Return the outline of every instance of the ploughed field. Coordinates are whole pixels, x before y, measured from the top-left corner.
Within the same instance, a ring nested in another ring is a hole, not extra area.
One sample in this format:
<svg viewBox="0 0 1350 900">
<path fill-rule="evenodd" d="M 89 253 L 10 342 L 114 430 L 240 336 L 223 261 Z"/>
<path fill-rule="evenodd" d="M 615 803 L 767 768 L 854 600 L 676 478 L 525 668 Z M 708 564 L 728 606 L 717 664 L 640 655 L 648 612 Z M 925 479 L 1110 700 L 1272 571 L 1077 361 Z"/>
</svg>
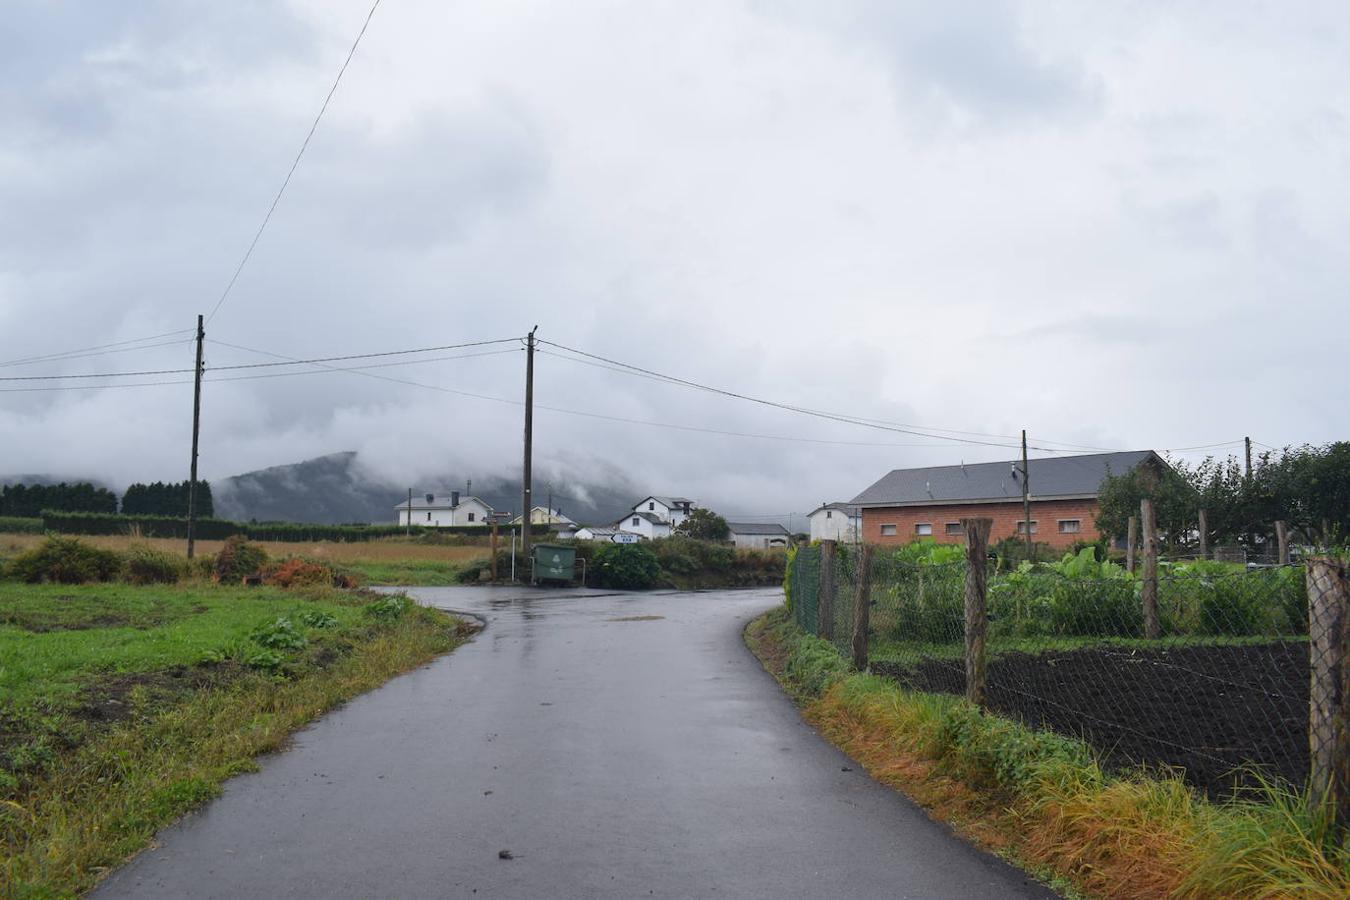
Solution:
<svg viewBox="0 0 1350 900">
<path fill-rule="evenodd" d="M 1181 770 L 1186 782 L 1212 796 L 1227 796 L 1257 783 L 1252 768 L 1300 787 L 1305 780 L 1309 761 L 1307 730 L 1309 699 L 1308 644 L 1299 640 L 1226 645 L 1198 644 L 1158 649 L 1116 646 L 1006 653 L 992 657 L 988 664 L 986 699 L 991 712 L 1019 719 L 1029 725 L 1080 738 L 1097 750 L 1108 768 L 1171 766 Z M 870 668 L 915 690 L 963 694 L 966 682 L 962 660 L 928 658 L 916 663 L 877 660 Z"/>
</svg>

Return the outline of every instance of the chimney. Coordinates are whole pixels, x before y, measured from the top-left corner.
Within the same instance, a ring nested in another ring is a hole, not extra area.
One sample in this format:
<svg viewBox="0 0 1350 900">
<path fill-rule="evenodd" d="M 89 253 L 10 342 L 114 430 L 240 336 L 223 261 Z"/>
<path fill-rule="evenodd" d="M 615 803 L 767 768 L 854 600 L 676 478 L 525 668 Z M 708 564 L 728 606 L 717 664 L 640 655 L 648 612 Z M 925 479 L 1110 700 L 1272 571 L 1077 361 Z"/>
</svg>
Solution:
<svg viewBox="0 0 1350 900">
<path fill-rule="evenodd" d="M 460 492 L 456 490 L 451 492 L 451 507 L 458 507 L 460 500 Z"/>
</svg>

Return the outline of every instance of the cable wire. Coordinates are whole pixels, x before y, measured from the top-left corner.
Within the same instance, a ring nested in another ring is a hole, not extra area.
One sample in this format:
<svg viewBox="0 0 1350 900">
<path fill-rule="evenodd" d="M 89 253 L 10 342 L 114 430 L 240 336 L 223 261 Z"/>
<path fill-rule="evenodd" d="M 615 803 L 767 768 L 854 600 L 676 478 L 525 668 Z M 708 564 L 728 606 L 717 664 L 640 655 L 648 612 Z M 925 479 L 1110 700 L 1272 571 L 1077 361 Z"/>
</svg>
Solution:
<svg viewBox="0 0 1350 900">
<path fill-rule="evenodd" d="M 253 238 L 221 295 L 205 320 L 209 324 L 230 294 L 242 271 L 250 258 L 290 182 L 318 126 L 332 99 L 343 76 L 381 1 L 374 0 L 360 29 L 286 175 Z"/>
<path fill-rule="evenodd" d="M 50 354 L 14 359 L 0 363 L 0 368 L 51 361 L 57 361 L 118 353 L 172 345 L 180 341 L 171 341 L 140 347 L 126 346 L 191 333 L 191 328 L 182 330 L 141 338 Z M 126 348 L 121 350 L 107 349 L 109 348 Z"/>
</svg>

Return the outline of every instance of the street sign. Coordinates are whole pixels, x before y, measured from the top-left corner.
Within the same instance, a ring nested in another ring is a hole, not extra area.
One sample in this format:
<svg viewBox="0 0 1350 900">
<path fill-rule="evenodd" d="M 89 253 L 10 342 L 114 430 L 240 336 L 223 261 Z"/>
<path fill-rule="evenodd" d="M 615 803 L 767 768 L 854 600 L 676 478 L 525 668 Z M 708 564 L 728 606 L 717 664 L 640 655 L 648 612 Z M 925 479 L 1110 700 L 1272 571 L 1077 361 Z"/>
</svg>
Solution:
<svg viewBox="0 0 1350 900">
<path fill-rule="evenodd" d="M 617 544 L 636 544 L 641 540 L 641 536 L 636 534 L 619 532 L 612 535 L 611 541 Z"/>
</svg>

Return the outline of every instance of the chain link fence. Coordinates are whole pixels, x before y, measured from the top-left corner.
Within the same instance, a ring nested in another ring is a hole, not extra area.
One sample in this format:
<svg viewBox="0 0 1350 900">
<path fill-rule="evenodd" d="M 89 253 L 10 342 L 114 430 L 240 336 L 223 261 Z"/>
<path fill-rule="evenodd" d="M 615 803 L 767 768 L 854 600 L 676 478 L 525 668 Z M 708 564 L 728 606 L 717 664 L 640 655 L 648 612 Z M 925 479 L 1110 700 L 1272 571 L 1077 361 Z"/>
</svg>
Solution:
<svg viewBox="0 0 1350 900">
<path fill-rule="evenodd" d="M 1156 583 L 1085 557 L 1048 565 L 1024 565 L 1011 572 L 988 571 L 985 704 L 992 712 L 1082 739 L 1095 748 L 1109 768 L 1174 767 L 1191 785 L 1216 797 L 1241 793 L 1263 779 L 1300 787 L 1309 773 L 1310 660 L 1308 594 L 1303 567 L 1248 568 L 1212 560 L 1160 564 Z M 966 694 L 965 599 L 967 564 L 950 558 L 916 561 L 904 552 L 877 547 L 871 558 L 866 656 L 871 669 L 917 691 Z M 833 597 L 821 601 L 822 553 L 819 547 L 800 549 L 792 591 L 799 626 L 831 639 L 842 652 L 849 653 L 860 576 L 858 547 L 840 545 L 835 556 Z M 833 614 L 824 629 L 818 615 L 822 604 Z"/>
</svg>

